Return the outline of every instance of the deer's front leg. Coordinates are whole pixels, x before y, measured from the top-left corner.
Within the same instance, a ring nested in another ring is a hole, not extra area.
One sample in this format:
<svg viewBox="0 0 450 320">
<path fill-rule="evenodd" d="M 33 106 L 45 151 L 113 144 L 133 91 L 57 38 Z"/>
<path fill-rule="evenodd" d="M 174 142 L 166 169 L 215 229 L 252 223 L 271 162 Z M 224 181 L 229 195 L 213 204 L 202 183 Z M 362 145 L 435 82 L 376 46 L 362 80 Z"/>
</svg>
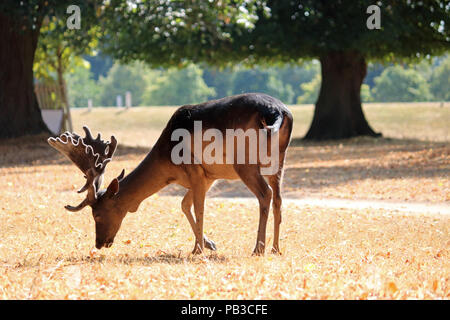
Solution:
<svg viewBox="0 0 450 320">
<path fill-rule="evenodd" d="M 195 216 L 195 227 L 194 232 L 196 240 L 195 242 L 195 246 L 192 253 L 195 254 L 203 253 L 205 244 L 203 233 L 203 222 L 204 206 L 205 196 L 207 191 L 211 185 L 213 181 L 209 179 L 205 176 L 203 168 L 200 166 L 190 166 L 186 169 L 189 177 L 190 189 L 192 193 L 192 200 L 194 208 Z"/>
<path fill-rule="evenodd" d="M 182 210 L 189 222 L 194 233 L 195 235 L 196 233 L 196 227 L 197 229 L 196 222 L 193 216 L 192 217 L 191 209 L 193 202 L 193 193 L 190 189 L 186 194 L 182 201 Z M 204 235 L 203 234 L 203 238 L 204 246 L 209 249 L 215 251 L 217 250 L 215 243 Z M 197 245 L 197 240 L 195 242 Z"/>
<path fill-rule="evenodd" d="M 196 230 L 195 234 L 196 238 L 195 246 L 192 253 L 195 254 L 199 254 L 203 253 L 204 249 L 203 232 L 203 226 L 204 208 L 205 192 L 202 188 L 196 187 L 193 191 L 193 199 L 194 209 L 196 220 Z"/>
</svg>

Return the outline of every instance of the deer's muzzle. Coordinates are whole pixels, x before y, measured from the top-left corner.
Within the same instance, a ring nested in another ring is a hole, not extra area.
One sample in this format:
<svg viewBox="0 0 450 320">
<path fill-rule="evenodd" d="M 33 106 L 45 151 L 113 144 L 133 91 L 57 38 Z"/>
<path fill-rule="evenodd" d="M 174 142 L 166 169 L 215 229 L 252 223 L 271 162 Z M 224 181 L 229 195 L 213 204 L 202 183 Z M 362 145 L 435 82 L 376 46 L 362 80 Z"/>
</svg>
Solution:
<svg viewBox="0 0 450 320">
<path fill-rule="evenodd" d="M 106 241 L 96 241 L 96 245 L 95 245 L 97 249 L 101 249 L 102 247 L 109 248 L 113 245 L 114 240 L 110 240 Z"/>
</svg>

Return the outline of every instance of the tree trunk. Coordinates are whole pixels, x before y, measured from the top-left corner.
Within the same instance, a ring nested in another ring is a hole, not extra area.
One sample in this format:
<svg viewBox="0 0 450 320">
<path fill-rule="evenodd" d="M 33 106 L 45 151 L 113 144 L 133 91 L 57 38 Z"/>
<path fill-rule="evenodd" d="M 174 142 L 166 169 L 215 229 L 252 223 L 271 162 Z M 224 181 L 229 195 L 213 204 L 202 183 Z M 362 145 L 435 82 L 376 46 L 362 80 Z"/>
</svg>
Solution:
<svg viewBox="0 0 450 320">
<path fill-rule="evenodd" d="M 57 53 L 57 77 L 58 87 L 60 91 L 61 101 L 62 99 L 64 113 L 63 118 L 63 125 L 62 129 L 66 131 L 72 131 L 72 123 L 69 104 L 68 97 L 66 89 L 66 83 L 64 77 L 64 71 L 65 67 L 63 66 L 62 59 L 62 52 L 59 46 Z"/>
<path fill-rule="evenodd" d="M 33 81 L 33 62 L 39 34 L 40 23 L 37 23 L 37 27 L 33 30 L 20 28 L 17 23 L 14 23 L 13 19 L 4 14 L 0 14 L 0 37 L 2 45 L 0 47 L 0 138 L 4 138 L 21 136 L 27 134 L 34 134 L 42 132 L 49 132 L 46 125 L 43 121 L 34 90 Z"/>
<path fill-rule="evenodd" d="M 310 140 L 340 139 L 363 135 L 374 136 L 381 136 L 381 133 L 375 133 L 369 125 L 364 115 L 361 104 L 360 92 L 362 83 L 366 75 L 367 66 L 364 57 L 357 53 L 351 52 L 334 52 L 320 58 L 322 79 L 319 96 L 316 104 L 312 123 L 308 132 L 304 138 Z"/>
</svg>

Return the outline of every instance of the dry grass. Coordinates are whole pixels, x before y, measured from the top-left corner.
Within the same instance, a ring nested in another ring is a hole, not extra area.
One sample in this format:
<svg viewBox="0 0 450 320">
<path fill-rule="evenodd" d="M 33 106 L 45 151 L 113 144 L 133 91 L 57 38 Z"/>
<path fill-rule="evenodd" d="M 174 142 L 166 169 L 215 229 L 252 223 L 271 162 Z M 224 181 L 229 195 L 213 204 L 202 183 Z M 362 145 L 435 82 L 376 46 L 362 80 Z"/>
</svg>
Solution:
<svg viewBox="0 0 450 320">
<path fill-rule="evenodd" d="M 188 223 L 180 209 L 180 188 L 171 187 L 145 201 L 137 213 L 127 215 L 112 248 L 91 252 L 94 241 L 94 223 L 89 209 L 69 214 L 62 209 L 66 203 L 75 204 L 82 198 L 74 191 L 83 184 L 83 178 L 76 168 L 46 145 L 44 136 L 0 141 L 0 299 L 111 299 L 317 299 L 407 299 L 450 299 L 450 220 L 449 215 L 409 214 L 392 211 L 369 209 L 360 210 L 301 206 L 291 202 L 285 204 L 281 234 L 282 257 L 267 253 L 264 257 L 252 257 L 258 219 L 257 202 L 254 197 L 237 201 L 233 196 L 247 196 L 246 189 L 238 182 L 221 182 L 210 192 L 205 215 L 206 235 L 217 243 L 218 252 L 197 257 L 190 256 L 194 240 Z M 394 125 L 432 128 L 425 133 L 432 141 L 426 142 L 415 140 L 415 130 L 409 140 L 389 139 L 357 139 L 335 143 L 308 144 L 294 139 L 287 161 L 284 189 L 285 196 L 293 198 L 312 195 L 348 198 L 446 202 L 450 201 L 449 162 L 450 147 L 441 139 L 444 128 L 441 121 L 449 111 L 435 107 L 440 116 L 433 126 L 399 117 L 385 128 L 383 132 L 395 131 Z M 105 134 L 117 134 L 120 145 L 116 159 L 109 165 L 106 182 L 125 168 L 129 172 L 145 155 L 148 148 L 163 125 L 174 109 L 150 109 L 138 109 L 119 114 L 112 110 L 94 110 L 90 115 L 77 110 L 74 114 L 76 132 L 84 122 Z M 301 137 L 302 123 L 300 119 L 296 124 L 295 137 Z M 271 245 L 273 219 L 269 218 L 268 245 Z M 383 119 L 381 106 L 372 106 L 377 117 Z M 309 110 L 294 107 L 294 117 Z M 376 129 L 380 129 L 376 121 L 370 120 Z M 370 118 L 371 106 L 365 111 Z M 151 122 L 151 129 L 144 129 Z"/>
<path fill-rule="evenodd" d="M 448 125 L 450 121 L 450 103 L 445 103 L 441 108 L 441 103 L 426 102 L 424 103 L 370 103 L 364 104 L 364 111 L 369 122 L 375 131 L 383 133 L 385 137 L 400 139 L 404 138 L 421 140 L 446 142 L 450 140 Z M 153 145 L 170 117 L 177 107 L 137 107 L 130 110 L 111 108 L 95 108 L 90 112 L 86 109 L 76 109 L 72 111 L 73 120 L 76 131 L 81 131 L 84 124 L 107 135 L 115 134 L 122 144 L 130 146 L 143 146 L 147 147 Z M 300 138 L 305 135 L 310 124 L 313 114 L 313 105 L 308 105 L 289 106 L 294 116 L 293 138 Z"/>
<path fill-rule="evenodd" d="M 127 216 L 112 248 L 98 252 L 89 252 L 94 241 L 93 222 L 88 209 L 76 214 L 66 214 L 61 208 L 68 201 L 76 201 L 76 197 L 71 193 L 46 190 L 45 195 L 20 194 L 13 209 L 2 210 L 1 218 L 4 225 L 1 229 L 0 262 L 0 298 L 5 299 L 111 299 L 317 299 L 402 299 L 406 298 L 437 299 L 450 297 L 449 240 L 450 227 L 448 217 L 419 215 L 408 216 L 393 212 L 334 210 L 286 205 L 281 240 L 283 256 L 251 257 L 257 226 L 256 201 L 209 200 L 207 205 L 206 234 L 218 245 L 218 252 L 201 257 L 193 257 L 188 254 L 193 246 L 192 232 L 179 208 L 180 197 L 155 197 L 144 203 L 138 213 Z"/>
</svg>

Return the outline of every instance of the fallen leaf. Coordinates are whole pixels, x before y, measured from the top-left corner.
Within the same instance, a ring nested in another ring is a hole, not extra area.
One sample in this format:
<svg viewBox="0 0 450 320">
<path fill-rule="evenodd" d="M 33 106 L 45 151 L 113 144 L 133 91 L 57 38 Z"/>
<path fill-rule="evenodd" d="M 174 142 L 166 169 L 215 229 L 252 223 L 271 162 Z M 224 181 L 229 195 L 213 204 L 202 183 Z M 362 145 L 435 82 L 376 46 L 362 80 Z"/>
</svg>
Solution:
<svg viewBox="0 0 450 320">
<path fill-rule="evenodd" d="M 391 293 L 392 294 L 393 294 L 398 291 L 398 288 L 394 282 L 389 282 L 387 285 L 387 291 Z"/>
</svg>

